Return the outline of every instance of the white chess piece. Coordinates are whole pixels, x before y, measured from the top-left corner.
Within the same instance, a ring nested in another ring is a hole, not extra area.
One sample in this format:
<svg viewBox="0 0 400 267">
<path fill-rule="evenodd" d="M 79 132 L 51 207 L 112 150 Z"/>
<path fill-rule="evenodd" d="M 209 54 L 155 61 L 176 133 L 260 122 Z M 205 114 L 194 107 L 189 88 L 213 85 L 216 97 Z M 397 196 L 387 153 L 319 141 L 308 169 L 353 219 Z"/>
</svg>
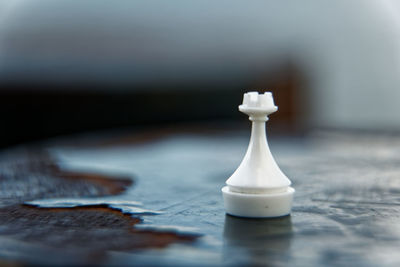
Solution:
<svg viewBox="0 0 400 267">
<path fill-rule="evenodd" d="M 239 106 L 239 110 L 248 115 L 252 123 L 252 128 L 251 137 L 248 149 L 245 156 L 240 165 L 230 178 L 226 182 L 227 186 L 223 187 L 222 190 L 226 212 L 231 215 L 243 217 L 252 217 L 259 218 L 284 216 L 290 214 L 293 196 L 295 191 L 291 186 L 290 180 L 285 176 L 276 163 L 269 149 L 266 137 L 265 123 L 268 119 L 268 115 L 278 110 L 276 109 L 271 92 L 260 94 L 257 92 L 244 93 L 243 104 Z"/>
</svg>

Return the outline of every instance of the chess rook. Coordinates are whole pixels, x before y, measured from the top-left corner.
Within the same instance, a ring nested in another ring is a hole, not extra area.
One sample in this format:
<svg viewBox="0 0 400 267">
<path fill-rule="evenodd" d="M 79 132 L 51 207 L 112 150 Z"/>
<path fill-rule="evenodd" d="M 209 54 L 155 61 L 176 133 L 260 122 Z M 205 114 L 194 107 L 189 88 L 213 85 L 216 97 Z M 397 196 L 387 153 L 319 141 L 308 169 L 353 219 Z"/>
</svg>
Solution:
<svg viewBox="0 0 400 267">
<path fill-rule="evenodd" d="M 263 218 L 270 217 L 278 217 L 290 214 L 293 196 L 295 190 L 290 186 L 291 182 L 280 169 L 276 163 L 271 153 L 268 145 L 266 136 L 265 123 L 268 119 L 268 115 L 279 109 L 275 106 L 272 95 L 269 91 L 261 95 L 257 92 L 244 93 L 243 104 L 239 106 L 239 110 L 249 116 L 249 120 L 252 121 L 252 128 L 250 142 L 246 153 L 241 163 L 237 169 L 226 182 L 227 186 L 223 187 L 222 190 L 226 212 L 231 215 L 243 217 Z"/>
</svg>

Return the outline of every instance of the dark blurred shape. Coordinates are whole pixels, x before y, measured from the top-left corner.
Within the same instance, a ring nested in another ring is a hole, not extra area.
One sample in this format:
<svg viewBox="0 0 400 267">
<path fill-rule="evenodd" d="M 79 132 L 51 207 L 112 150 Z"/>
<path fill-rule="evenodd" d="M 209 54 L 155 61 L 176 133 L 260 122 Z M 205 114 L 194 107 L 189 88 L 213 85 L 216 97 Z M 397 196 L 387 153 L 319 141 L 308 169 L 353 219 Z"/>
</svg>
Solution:
<svg viewBox="0 0 400 267">
<path fill-rule="evenodd" d="M 294 100 L 300 84 L 300 77 L 293 65 L 288 63 L 250 82 L 234 85 L 214 85 L 211 81 L 206 88 L 198 88 L 195 84 L 179 85 L 175 87 L 159 88 L 150 87 L 146 88 L 132 88 L 128 86 L 114 90 L 113 86 L 95 83 L 67 85 L 62 83 L 42 84 L 25 84 L 21 82 L 2 84 L 0 91 L 0 111 L 3 128 L 0 135 L 0 146 L 6 146 L 56 136 L 89 131 L 123 127 L 131 127 L 160 126 L 179 123 L 189 124 L 193 122 L 212 122 L 225 121 L 232 122 L 237 121 L 248 122 L 236 108 L 241 103 L 243 92 L 260 89 L 273 92 L 276 103 L 279 107 L 279 112 L 273 115 L 273 122 L 280 129 L 293 131 L 299 128 L 301 110 L 304 106 Z"/>
</svg>

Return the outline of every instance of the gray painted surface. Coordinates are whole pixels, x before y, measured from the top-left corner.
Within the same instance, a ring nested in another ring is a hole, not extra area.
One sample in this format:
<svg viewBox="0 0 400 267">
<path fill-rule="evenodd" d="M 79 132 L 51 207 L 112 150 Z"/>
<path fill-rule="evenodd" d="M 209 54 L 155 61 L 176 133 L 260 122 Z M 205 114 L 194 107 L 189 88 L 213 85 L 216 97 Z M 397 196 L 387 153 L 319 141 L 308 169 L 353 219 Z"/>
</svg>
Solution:
<svg viewBox="0 0 400 267">
<path fill-rule="evenodd" d="M 136 177 L 135 185 L 122 195 L 110 199 L 141 201 L 144 208 L 164 212 L 158 215 L 142 215 L 143 222 L 135 227 L 200 234 L 201 238 L 193 244 L 172 245 L 165 249 L 145 250 L 133 252 L 108 252 L 108 263 L 167 265 L 232 265 L 255 264 L 273 266 L 399 266 L 400 260 L 397 252 L 400 244 L 399 218 L 400 196 L 400 154 L 398 149 L 400 140 L 398 136 L 339 133 L 316 133 L 305 139 L 280 138 L 270 140 L 271 150 L 282 169 L 292 181 L 296 192 L 292 215 L 278 219 L 260 220 L 237 218 L 225 215 L 220 190 L 226 180 L 239 164 L 246 150 L 248 139 L 247 134 L 221 135 L 174 135 L 145 144 L 86 148 L 53 146 L 49 151 L 57 156 L 65 169 L 124 173 Z M 104 203 L 111 198 L 104 198 Z"/>
</svg>

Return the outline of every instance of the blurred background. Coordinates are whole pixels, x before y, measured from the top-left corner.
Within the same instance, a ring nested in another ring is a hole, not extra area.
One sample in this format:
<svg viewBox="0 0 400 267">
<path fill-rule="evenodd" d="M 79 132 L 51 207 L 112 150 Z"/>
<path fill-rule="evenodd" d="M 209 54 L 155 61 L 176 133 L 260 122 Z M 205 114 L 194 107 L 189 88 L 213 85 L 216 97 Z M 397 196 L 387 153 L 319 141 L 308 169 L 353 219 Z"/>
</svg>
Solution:
<svg viewBox="0 0 400 267">
<path fill-rule="evenodd" d="M 110 1 L 100 0 L 5 0 L 0 2 L 0 110 L 1 122 L 0 143 L 2 147 L 63 135 L 109 129 L 156 127 L 198 124 L 211 125 L 240 122 L 243 127 L 249 127 L 246 116 L 236 111 L 245 91 L 273 91 L 279 112 L 271 116 L 271 130 L 292 134 L 303 133 L 316 128 L 374 131 L 400 131 L 400 2 L 393 0 L 380 0 L 326 1 L 322 0 L 291 1 L 287 0 L 265 1 L 205 0 L 199 1 L 177 0 Z"/>
</svg>

